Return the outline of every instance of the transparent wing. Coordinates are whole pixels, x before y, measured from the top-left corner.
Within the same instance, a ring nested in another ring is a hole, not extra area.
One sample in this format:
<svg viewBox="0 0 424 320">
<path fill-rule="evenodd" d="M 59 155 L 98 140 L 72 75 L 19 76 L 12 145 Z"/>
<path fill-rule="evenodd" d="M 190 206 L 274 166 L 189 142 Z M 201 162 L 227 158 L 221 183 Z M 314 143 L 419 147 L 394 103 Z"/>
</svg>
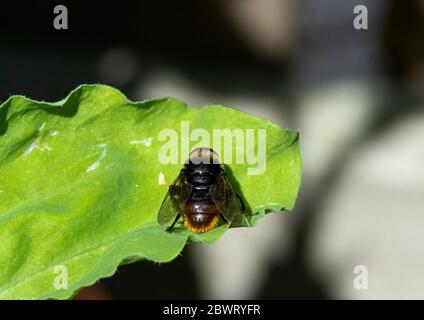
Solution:
<svg viewBox="0 0 424 320">
<path fill-rule="evenodd" d="M 173 183 L 171 184 L 159 210 L 158 216 L 157 220 L 160 225 L 163 225 L 173 221 L 176 217 L 181 212 L 191 193 L 191 186 L 187 182 L 185 175 L 180 173 Z"/>
<path fill-rule="evenodd" d="M 216 206 L 220 212 L 231 226 L 235 227 L 240 225 L 242 221 L 242 216 L 244 209 L 244 205 L 242 199 L 236 194 L 231 185 L 227 177 L 225 172 L 222 172 L 218 178 L 217 184 L 211 186 L 210 192 L 213 200 Z"/>
<path fill-rule="evenodd" d="M 159 224 L 162 225 L 166 224 L 173 220 L 178 214 L 178 212 L 175 207 L 170 195 L 169 191 L 168 191 L 165 197 L 159 210 L 158 217 L 157 219 Z"/>
</svg>

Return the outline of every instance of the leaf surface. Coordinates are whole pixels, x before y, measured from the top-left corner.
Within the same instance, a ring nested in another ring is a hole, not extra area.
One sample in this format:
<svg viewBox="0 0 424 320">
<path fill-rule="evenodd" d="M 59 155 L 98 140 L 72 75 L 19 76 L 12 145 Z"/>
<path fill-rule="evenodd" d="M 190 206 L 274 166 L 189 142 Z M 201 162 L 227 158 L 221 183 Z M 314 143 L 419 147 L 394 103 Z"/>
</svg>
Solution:
<svg viewBox="0 0 424 320">
<path fill-rule="evenodd" d="M 21 96 L 13 96 L 0 106 L 0 299 L 23 299 L 70 298 L 79 288 L 92 284 L 101 278 L 113 275 L 119 265 L 142 259 L 158 262 L 168 262 L 178 256 L 188 242 L 214 242 L 228 229 L 224 224 L 204 234 L 191 234 L 181 226 L 169 235 L 156 222 L 158 210 L 170 184 L 178 174 L 188 153 L 184 148 L 193 148 L 196 140 L 184 147 L 185 133 L 180 131 L 182 125 L 189 124 L 189 133 L 198 128 L 206 130 L 213 138 L 213 129 L 241 129 L 244 134 L 249 130 L 254 130 L 256 154 L 258 147 L 258 129 L 266 129 L 266 169 L 260 175 L 248 175 L 248 169 L 257 165 L 246 163 L 227 163 L 226 168 L 235 187 L 245 200 L 248 208 L 244 226 L 253 226 L 266 212 L 283 210 L 290 211 L 294 206 L 301 180 L 301 163 L 298 134 L 282 128 L 266 120 L 226 107 L 215 105 L 195 109 L 176 99 L 168 98 L 138 102 L 132 102 L 116 89 L 101 85 L 82 85 L 73 91 L 63 100 L 55 103 L 37 102 Z M 162 164 L 158 155 L 168 141 L 160 141 L 162 129 L 176 131 L 180 146 L 171 152 L 178 153 L 178 164 Z M 232 147 L 240 147 L 233 138 Z M 63 276 L 67 276 L 67 283 L 62 282 Z"/>
</svg>

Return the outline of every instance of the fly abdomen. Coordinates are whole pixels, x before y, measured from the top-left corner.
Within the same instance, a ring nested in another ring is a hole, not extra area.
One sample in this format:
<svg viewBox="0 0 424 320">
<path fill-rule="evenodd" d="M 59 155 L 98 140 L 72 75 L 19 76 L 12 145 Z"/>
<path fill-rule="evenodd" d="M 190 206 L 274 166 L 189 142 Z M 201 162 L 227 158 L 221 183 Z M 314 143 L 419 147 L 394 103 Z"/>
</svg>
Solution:
<svg viewBox="0 0 424 320">
<path fill-rule="evenodd" d="M 190 200 L 185 204 L 184 211 L 184 224 L 193 232 L 206 232 L 211 229 L 217 224 L 218 220 L 218 212 L 216 207 L 214 203 L 211 199 L 205 199 L 201 200 Z"/>
</svg>

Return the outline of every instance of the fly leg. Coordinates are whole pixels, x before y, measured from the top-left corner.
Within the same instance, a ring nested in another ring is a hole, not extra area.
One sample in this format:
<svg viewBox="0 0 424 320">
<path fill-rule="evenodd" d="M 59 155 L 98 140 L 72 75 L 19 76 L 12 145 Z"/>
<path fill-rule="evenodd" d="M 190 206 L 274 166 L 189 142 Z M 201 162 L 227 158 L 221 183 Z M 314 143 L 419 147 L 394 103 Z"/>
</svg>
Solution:
<svg viewBox="0 0 424 320">
<path fill-rule="evenodd" d="M 174 226 L 179 219 L 181 215 L 180 212 L 176 217 L 171 226 L 166 229 L 166 230 L 169 234 L 172 230 Z"/>
<path fill-rule="evenodd" d="M 243 200 L 239 194 L 236 194 L 236 195 L 239 199 L 241 204 L 242 210 L 243 211 L 245 211 L 246 208 L 245 207 L 244 201 Z"/>
<path fill-rule="evenodd" d="M 225 218 L 223 214 L 220 214 L 220 216 L 225 223 L 228 224 L 228 222 Z"/>
</svg>

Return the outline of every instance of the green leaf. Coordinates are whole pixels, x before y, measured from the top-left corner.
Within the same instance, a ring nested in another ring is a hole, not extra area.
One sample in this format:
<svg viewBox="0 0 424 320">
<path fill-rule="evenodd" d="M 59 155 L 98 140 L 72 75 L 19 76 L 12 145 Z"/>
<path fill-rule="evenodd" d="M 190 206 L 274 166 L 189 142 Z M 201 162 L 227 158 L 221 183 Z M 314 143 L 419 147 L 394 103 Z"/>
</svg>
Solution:
<svg viewBox="0 0 424 320">
<path fill-rule="evenodd" d="M 120 264 L 146 259 L 156 262 L 167 262 L 177 257 L 188 242 L 213 242 L 227 230 L 226 225 L 221 225 L 204 234 L 191 234 L 182 225 L 169 235 L 156 222 L 158 210 L 170 184 L 180 171 L 182 164 L 163 165 L 158 159 L 158 153 L 167 141 L 159 141 L 159 132 L 166 128 L 175 130 L 181 139 L 181 121 L 189 121 L 190 130 L 203 127 L 212 135 L 213 128 L 266 129 L 266 171 L 259 175 L 246 174 L 250 164 L 226 164 L 230 177 L 249 207 L 244 226 L 255 225 L 258 219 L 270 211 L 289 210 L 293 208 L 301 181 L 301 163 L 298 134 L 282 128 L 270 122 L 236 110 L 215 105 L 197 109 L 189 108 L 181 101 L 169 98 L 130 103 L 117 89 L 100 85 L 82 85 L 69 94 L 68 98 L 56 103 L 37 102 L 21 96 L 13 96 L 0 106 L 0 299 L 23 299 L 70 298 L 79 288 L 92 284 L 101 278 L 113 275 Z M 63 285 L 64 266 L 67 272 L 67 290 L 56 286 Z M 167 184 L 157 183 L 161 172 Z M 188 154 L 179 154 L 180 159 Z"/>
</svg>

